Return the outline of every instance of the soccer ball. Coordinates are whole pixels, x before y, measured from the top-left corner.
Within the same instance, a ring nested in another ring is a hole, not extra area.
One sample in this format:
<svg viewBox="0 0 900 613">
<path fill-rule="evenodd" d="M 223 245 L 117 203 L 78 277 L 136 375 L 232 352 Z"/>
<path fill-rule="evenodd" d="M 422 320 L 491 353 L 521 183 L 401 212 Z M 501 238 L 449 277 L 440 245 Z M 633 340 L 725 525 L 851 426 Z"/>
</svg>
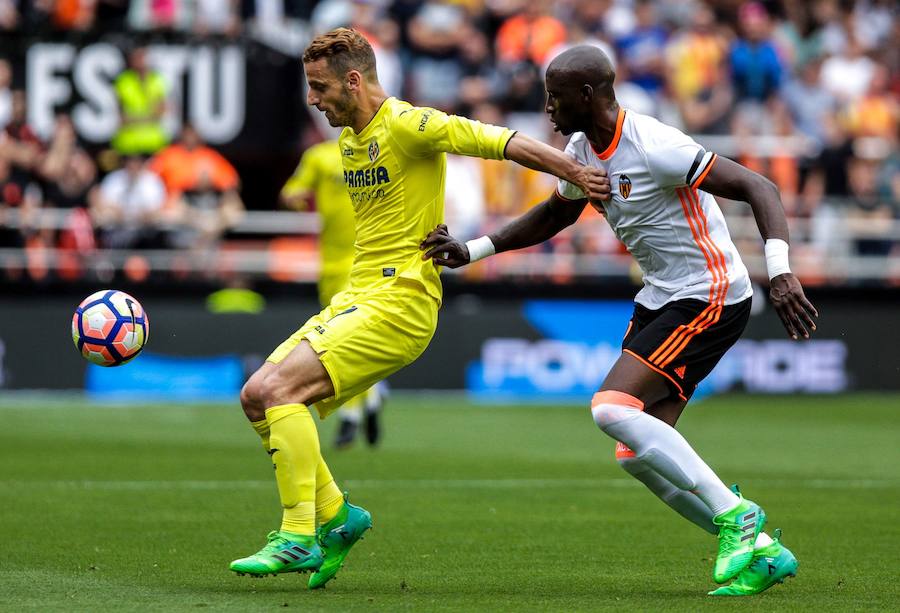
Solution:
<svg viewBox="0 0 900 613">
<path fill-rule="evenodd" d="M 140 303 L 128 294 L 117 290 L 102 290 L 92 294 L 82 301 L 75 311 L 72 321 L 72 334 L 75 345 L 85 358 L 91 362 L 103 366 L 117 366 L 125 363 L 134 358 L 140 353 L 147 341 L 149 332 L 149 321 Z"/>
</svg>

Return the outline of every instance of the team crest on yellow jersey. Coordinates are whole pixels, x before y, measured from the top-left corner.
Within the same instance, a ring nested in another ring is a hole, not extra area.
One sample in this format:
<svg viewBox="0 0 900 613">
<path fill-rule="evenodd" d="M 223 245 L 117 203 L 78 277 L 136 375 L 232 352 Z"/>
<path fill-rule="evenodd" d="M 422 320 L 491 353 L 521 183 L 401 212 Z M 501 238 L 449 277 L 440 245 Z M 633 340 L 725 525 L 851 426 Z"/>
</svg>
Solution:
<svg viewBox="0 0 900 613">
<path fill-rule="evenodd" d="M 380 148 L 377 142 L 373 140 L 368 147 L 368 157 L 371 162 L 374 162 L 377 158 L 380 152 Z"/>
<path fill-rule="evenodd" d="M 623 199 L 627 199 L 631 193 L 632 187 L 632 183 L 630 179 L 627 175 L 622 174 L 619 178 L 619 192 Z"/>
</svg>

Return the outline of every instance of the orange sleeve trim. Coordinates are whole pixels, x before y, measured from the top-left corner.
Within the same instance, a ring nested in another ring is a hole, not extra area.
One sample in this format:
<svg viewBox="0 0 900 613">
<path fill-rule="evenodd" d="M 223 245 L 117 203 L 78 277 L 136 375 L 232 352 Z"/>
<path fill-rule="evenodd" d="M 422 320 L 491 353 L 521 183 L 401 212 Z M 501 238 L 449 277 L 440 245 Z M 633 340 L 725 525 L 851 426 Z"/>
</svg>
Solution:
<svg viewBox="0 0 900 613">
<path fill-rule="evenodd" d="M 604 390 L 595 393 L 592 399 L 592 406 L 605 403 L 626 406 L 640 410 L 644 410 L 644 403 L 639 399 L 627 393 L 613 390 Z"/>
<path fill-rule="evenodd" d="M 681 400 L 687 401 L 687 399 L 680 384 L 675 379 L 665 372 L 647 361 L 647 360 L 630 350 L 624 348 L 623 353 L 627 353 L 640 361 L 649 368 L 654 371 L 663 376 L 671 382 L 678 391 L 678 395 Z"/>
<path fill-rule="evenodd" d="M 704 170 L 691 185 L 691 189 L 698 189 L 700 185 L 706 177 L 712 168 L 715 164 L 718 158 L 717 154 L 713 154 L 709 162 Z"/>
<path fill-rule="evenodd" d="M 591 144 L 591 147 L 598 158 L 604 161 L 608 159 L 615 153 L 621 137 L 625 116 L 625 110 L 620 107 L 617 118 L 614 136 L 611 142 L 603 152 L 599 152 Z"/>
</svg>

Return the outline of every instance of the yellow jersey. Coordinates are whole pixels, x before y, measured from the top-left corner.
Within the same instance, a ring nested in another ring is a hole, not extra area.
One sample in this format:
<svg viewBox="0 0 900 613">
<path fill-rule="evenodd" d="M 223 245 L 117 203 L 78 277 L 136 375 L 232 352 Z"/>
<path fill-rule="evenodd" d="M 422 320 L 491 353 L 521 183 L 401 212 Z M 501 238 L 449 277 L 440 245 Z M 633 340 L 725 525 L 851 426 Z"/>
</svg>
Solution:
<svg viewBox="0 0 900 613">
<path fill-rule="evenodd" d="M 489 125 L 426 107 L 414 107 L 408 103 L 392 97 L 385 100 L 373 118 L 358 134 L 351 127 L 345 127 L 339 139 L 345 185 L 356 214 L 356 247 L 350 283 L 352 292 L 369 291 L 386 285 L 397 277 L 419 283 L 426 293 L 440 303 L 442 292 L 438 269 L 430 260 L 423 260 L 419 244 L 443 220 L 446 159 L 445 152 L 491 159 L 503 159 L 506 145 L 515 133 L 507 128 Z"/>
<path fill-rule="evenodd" d="M 341 163 L 340 147 L 335 139 L 314 145 L 304 152 L 296 170 L 282 189 L 282 193 L 288 196 L 301 190 L 313 192 L 321 225 L 319 240 L 320 268 L 320 299 L 325 306 L 336 292 L 347 287 L 354 256 L 355 228 L 355 216 L 345 184 Z"/>
</svg>

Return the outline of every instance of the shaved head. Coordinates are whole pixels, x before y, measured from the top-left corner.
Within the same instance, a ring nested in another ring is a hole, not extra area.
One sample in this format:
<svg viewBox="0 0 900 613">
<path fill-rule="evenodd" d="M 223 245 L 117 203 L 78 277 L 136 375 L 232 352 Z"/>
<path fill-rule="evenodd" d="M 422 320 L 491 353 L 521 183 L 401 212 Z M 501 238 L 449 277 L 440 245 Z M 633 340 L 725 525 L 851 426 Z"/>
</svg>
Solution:
<svg viewBox="0 0 900 613">
<path fill-rule="evenodd" d="M 612 94 L 612 87 L 615 77 L 615 72 L 611 62 L 604 52 L 595 46 L 587 45 L 579 45 L 567 50 L 552 60 L 547 70 L 547 79 L 564 80 L 575 87 L 589 85 L 603 94 Z"/>
<path fill-rule="evenodd" d="M 554 125 L 554 129 L 566 135 L 576 131 L 585 131 L 595 124 L 596 119 L 605 115 L 618 108 L 613 87 L 615 72 L 610 60 L 603 51 L 596 47 L 588 45 L 580 45 L 567 50 L 553 59 L 547 69 L 545 82 L 548 99 L 545 109 Z"/>
</svg>

